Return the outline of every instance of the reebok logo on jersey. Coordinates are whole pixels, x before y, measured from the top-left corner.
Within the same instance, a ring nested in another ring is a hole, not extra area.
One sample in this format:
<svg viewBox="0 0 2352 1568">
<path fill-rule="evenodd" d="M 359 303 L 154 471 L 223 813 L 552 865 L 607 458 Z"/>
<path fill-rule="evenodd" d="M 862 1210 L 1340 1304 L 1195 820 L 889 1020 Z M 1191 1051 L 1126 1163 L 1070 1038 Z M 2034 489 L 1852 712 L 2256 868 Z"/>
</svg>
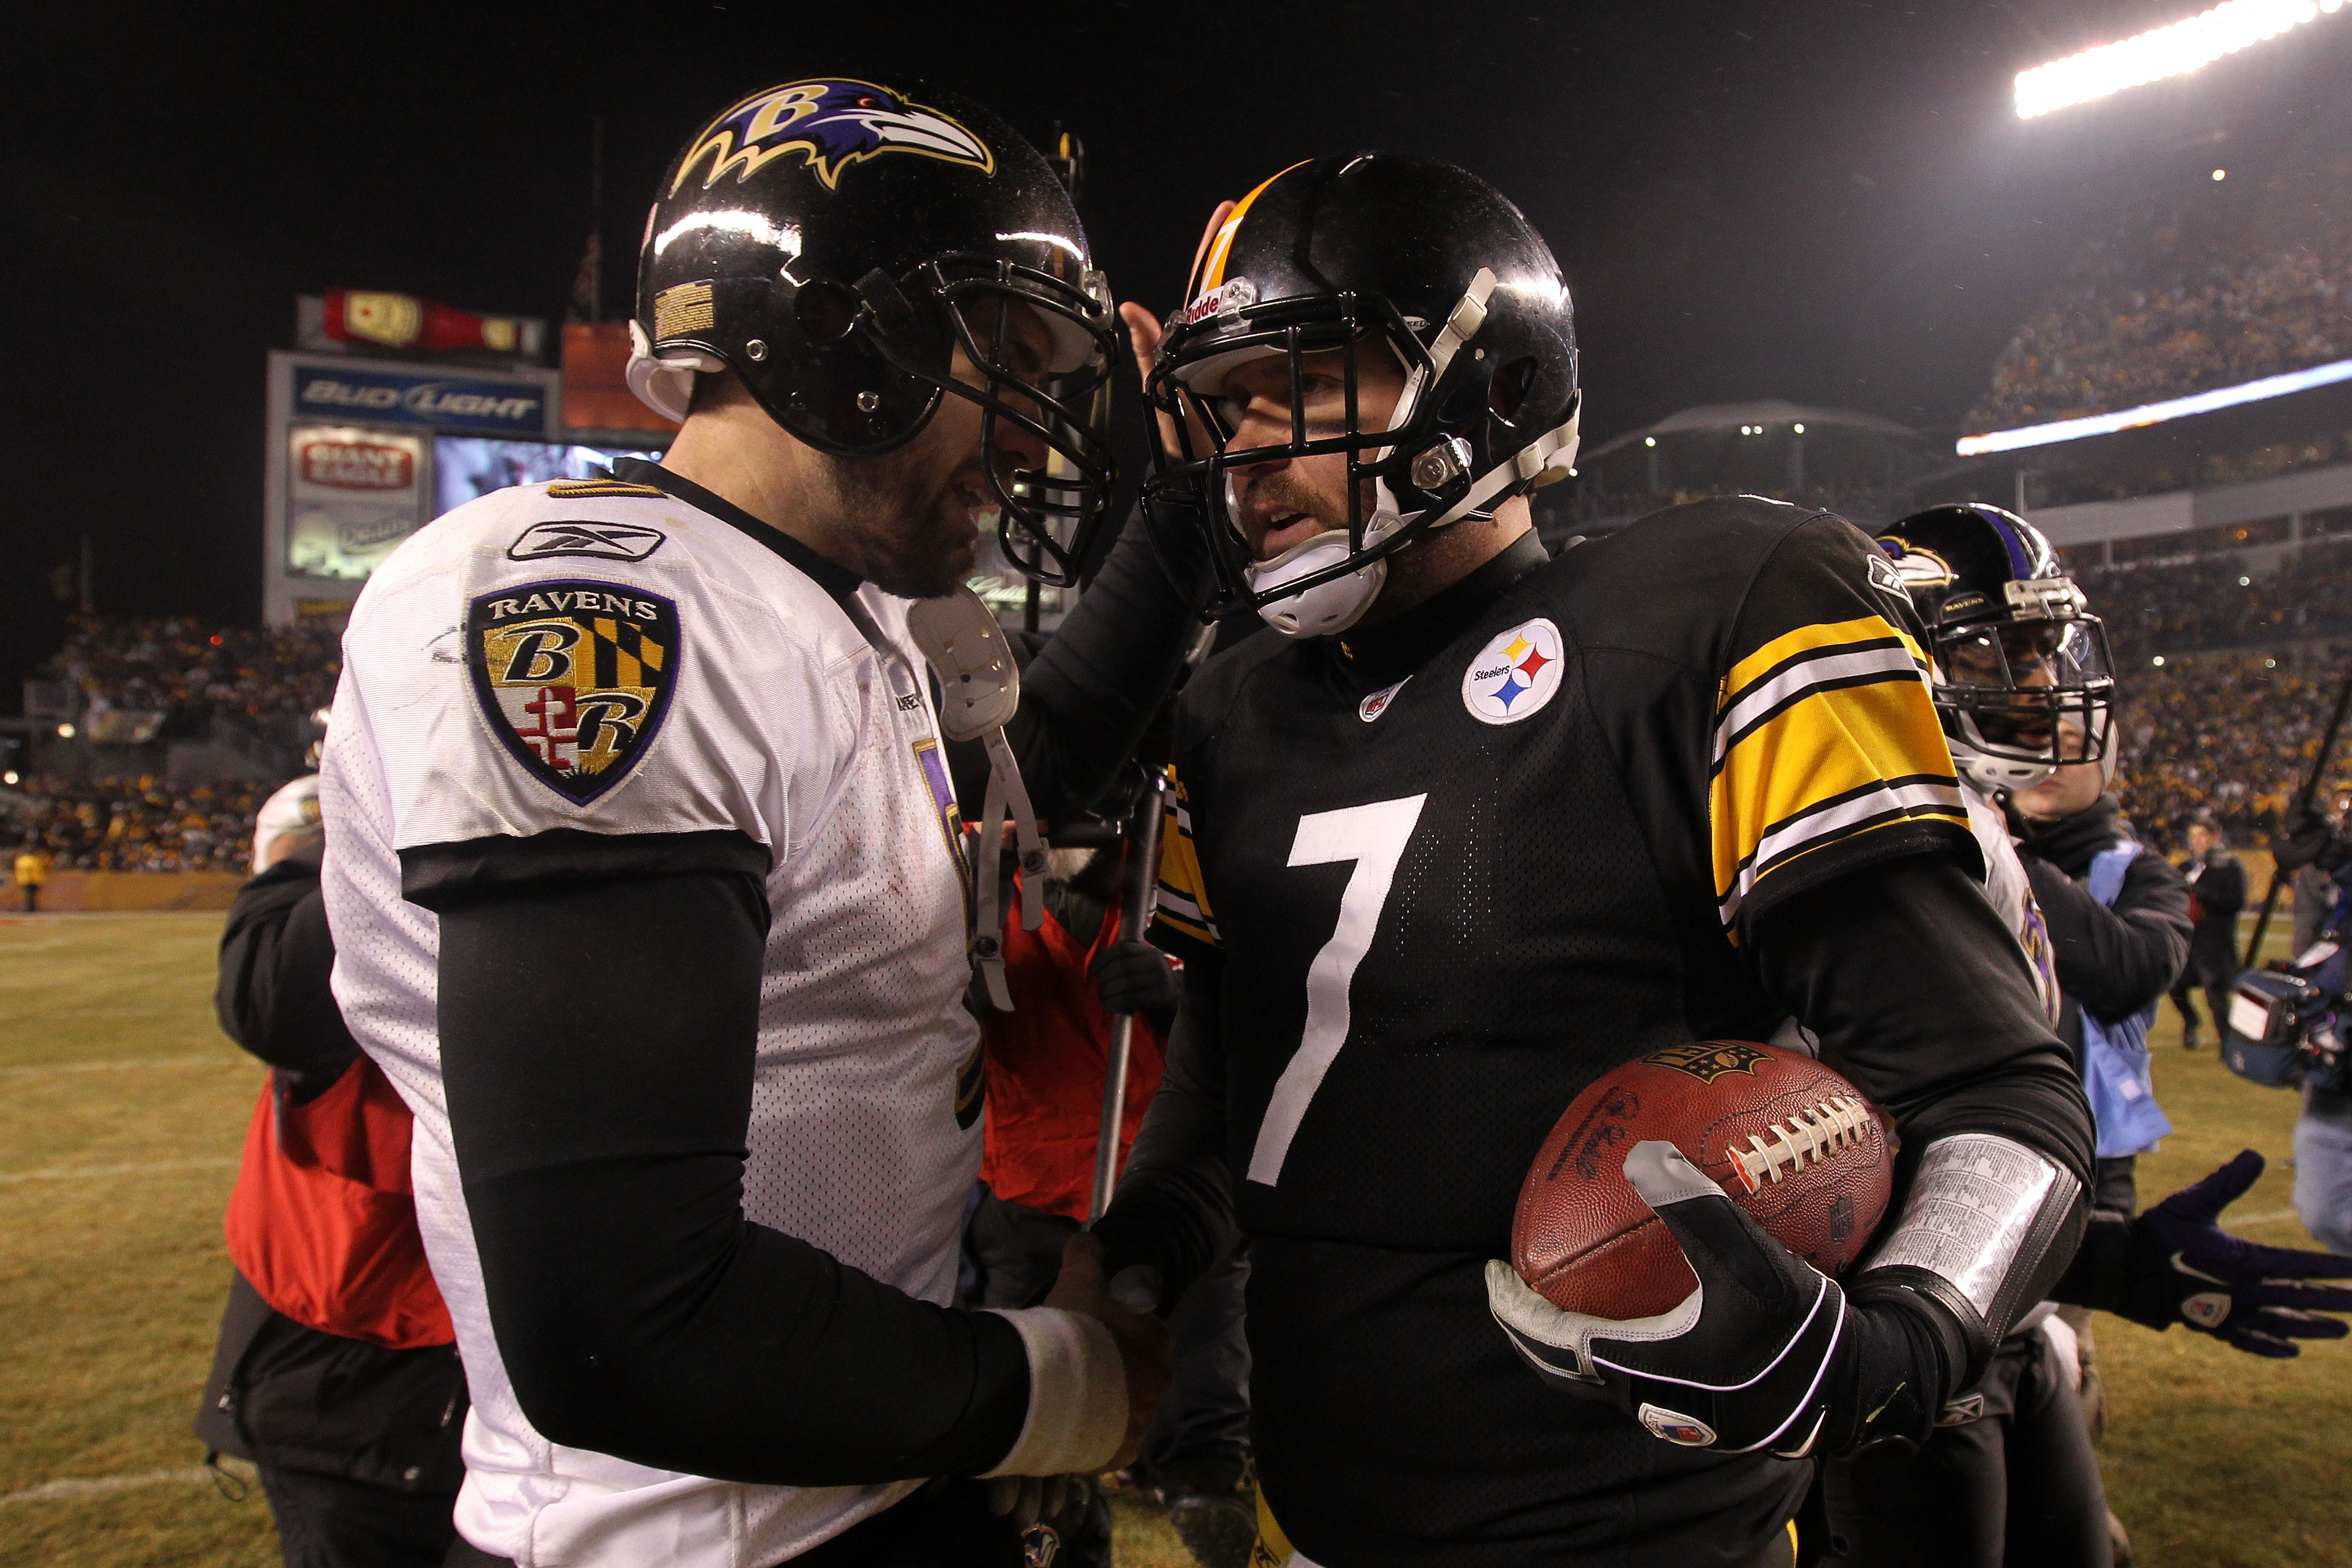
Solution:
<svg viewBox="0 0 2352 1568">
<path fill-rule="evenodd" d="M 1872 584 L 1883 592 L 1907 604 L 1912 603 L 1909 589 L 1895 563 L 1882 552 L 1874 552 L 1867 560 L 1867 574 Z"/>
<path fill-rule="evenodd" d="M 616 784 L 645 752 L 666 713 L 676 681 L 679 638 L 674 603 L 639 588 L 588 581 L 555 581 L 520 585 L 477 596 L 470 603 L 466 630 L 467 658 L 475 689 L 489 723 L 511 757 L 535 778 L 575 804 L 587 804 Z"/>
<path fill-rule="evenodd" d="M 667 536 L 658 530 L 640 525 L 587 521 L 551 521 L 535 524 L 516 539 L 507 551 L 508 559 L 520 562 L 553 557 L 576 556 L 634 562 L 646 559 L 665 542 Z"/>
<path fill-rule="evenodd" d="M 1509 724 L 1526 719 L 1548 705 L 1559 692 L 1563 676 L 1563 643 L 1554 622 L 1539 616 L 1497 635 L 1483 647 L 1465 671 L 1461 690 L 1465 706 L 1474 718 L 1491 725 Z"/>
</svg>

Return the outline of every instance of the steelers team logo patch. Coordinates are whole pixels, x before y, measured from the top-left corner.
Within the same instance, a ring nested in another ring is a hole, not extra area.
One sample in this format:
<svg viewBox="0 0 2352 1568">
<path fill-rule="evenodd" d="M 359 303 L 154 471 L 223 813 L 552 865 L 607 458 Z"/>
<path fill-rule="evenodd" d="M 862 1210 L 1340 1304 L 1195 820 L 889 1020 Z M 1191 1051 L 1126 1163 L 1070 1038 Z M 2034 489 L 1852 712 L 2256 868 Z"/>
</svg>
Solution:
<svg viewBox="0 0 2352 1568">
<path fill-rule="evenodd" d="M 475 689 L 494 731 L 515 761 L 538 780 L 576 804 L 590 803 L 617 784 L 643 755 L 665 716 L 676 681 L 679 639 L 673 601 L 635 587 L 588 581 L 528 583 L 473 598 L 467 625 L 467 659 Z"/>
<path fill-rule="evenodd" d="M 1472 661 L 1464 677 L 1462 691 L 1464 704 L 1472 716 L 1490 725 L 1515 723 L 1545 708 L 1559 692 L 1564 671 L 1562 638 L 1556 626 L 1549 618 L 1538 617 L 1504 632 L 1490 640 Z"/>
</svg>

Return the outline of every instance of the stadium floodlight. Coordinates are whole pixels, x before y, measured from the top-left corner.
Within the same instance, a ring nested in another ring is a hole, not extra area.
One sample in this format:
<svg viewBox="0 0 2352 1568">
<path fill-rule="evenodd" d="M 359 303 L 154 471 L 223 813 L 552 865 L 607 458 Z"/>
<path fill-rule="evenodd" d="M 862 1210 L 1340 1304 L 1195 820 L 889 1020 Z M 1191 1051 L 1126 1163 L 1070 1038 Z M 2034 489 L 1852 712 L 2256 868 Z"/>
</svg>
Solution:
<svg viewBox="0 0 2352 1568">
<path fill-rule="evenodd" d="M 2083 438 L 2226 408 L 2352 379 L 2352 360 L 2344 360 L 2181 397 L 2118 411 L 1963 437 L 1956 444 L 1956 453 L 1966 458 Z"/>
<path fill-rule="evenodd" d="M 2210 9 L 2172 24 L 2021 72 L 2014 79 L 2016 112 L 2021 119 L 2030 119 L 2140 85 L 2191 72 L 2214 60 L 2344 7 L 2347 0 L 2227 0 Z"/>
</svg>

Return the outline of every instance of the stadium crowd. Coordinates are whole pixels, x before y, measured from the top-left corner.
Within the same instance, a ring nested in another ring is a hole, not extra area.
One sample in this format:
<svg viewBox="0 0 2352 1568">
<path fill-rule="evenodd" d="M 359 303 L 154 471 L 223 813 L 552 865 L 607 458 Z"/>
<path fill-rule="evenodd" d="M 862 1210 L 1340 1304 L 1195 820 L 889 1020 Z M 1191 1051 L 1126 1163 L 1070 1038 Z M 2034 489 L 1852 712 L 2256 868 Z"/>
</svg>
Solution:
<svg viewBox="0 0 2352 1568">
<path fill-rule="evenodd" d="M 2075 577 L 2105 618 L 2116 657 L 2127 669 L 2159 655 L 2297 640 L 2352 629 L 2352 552 L 2330 542 L 2291 553 L 2274 569 L 2256 571 L 2229 553 L 2188 561 L 2079 570 Z"/>
<path fill-rule="evenodd" d="M 2117 790 L 2130 816 L 2142 834 L 2169 852 L 2183 846 L 2187 826 L 2200 815 L 2218 820 L 2236 844 L 2260 844 L 2271 838 L 2315 754 L 2341 678 L 2342 654 L 2315 663 L 2306 672 L 2291 669 L 2259 652 L 2237 652 L 2126 668 L 2121 678 L 2123 751 Z"/>
<path fill-rule="evenodd" d="M 2082 249 L 2060 287 L 2022 325 L 1997 363 L 1990 385 L 1967 417 L 1966 431 L 1979 433 L 2146 404 L 2352 355 L 2352 205 L 2341 198 L 2352 183 L 2352 159 L 2337 157 L 2266 182 L 2249 206 L 2224 201 L 2142 205 Z M 2315 203 L 2309 191 L 2323 188 L 2336 199 Z"/>
<path fill-rule="evenodd" d="M 131 621 L 87 616 L 77 621 L 63 647 L 34 678 L 68 683 L 80 693 L 89 711 L 160 711 L 165 714 L 163 734 L 197 733 L 210 716 L 224 712 L 253 718 L 287 713 L 308 713 L 331 702 L 341 663 L 337 634 L 325 628 L 208 628 L 191 617 Z"/>
<path fill-rule="evenodd" d="M 152 775 L 135 778 L 84 781 L 31 777 L 21 786 L 29 802 L 13 826 L 17 841 L 45 853 L 53 870 L 193 871 L 247 871 L 256 813 L 268 788 L 247 783 L 172 785 Z"/>
</svg>

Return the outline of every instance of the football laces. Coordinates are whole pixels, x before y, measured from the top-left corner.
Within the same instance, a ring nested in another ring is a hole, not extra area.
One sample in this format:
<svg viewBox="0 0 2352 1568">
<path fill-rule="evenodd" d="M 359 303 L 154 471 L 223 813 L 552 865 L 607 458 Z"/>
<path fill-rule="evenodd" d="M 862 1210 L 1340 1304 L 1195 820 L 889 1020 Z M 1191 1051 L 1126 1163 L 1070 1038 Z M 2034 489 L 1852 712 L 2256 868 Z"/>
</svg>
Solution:
<svg viewBox="0 0 2352 1568">
<path fill-rule="evenodd" d="M 1729 1160 L 1751 1194 L 1768 1181 L 1775 1184 L 1806 1165 L 1818 1164 L 1839 1150 L 1862 1145 L 1871 1117 L 1866 1106 L 1850 1095 L 1835 1095 L 1748 1137 L 1746 1148 L 1734 1144 L 1727 1151 Z"/>
</svg>

